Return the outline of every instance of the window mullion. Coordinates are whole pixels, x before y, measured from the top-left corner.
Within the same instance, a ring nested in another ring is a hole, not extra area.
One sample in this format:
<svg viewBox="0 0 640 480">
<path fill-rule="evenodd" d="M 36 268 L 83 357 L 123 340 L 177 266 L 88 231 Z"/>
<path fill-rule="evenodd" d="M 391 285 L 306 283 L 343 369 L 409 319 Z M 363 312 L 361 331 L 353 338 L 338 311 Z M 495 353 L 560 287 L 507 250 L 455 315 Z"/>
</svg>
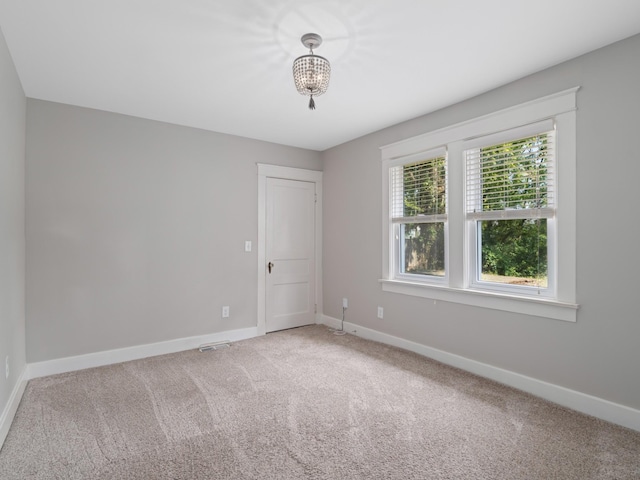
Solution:
<svg viewBox="0 0 640 480">
<path fill-rule="evenodd" d="M 465 165 L 463 159 L 462 141 L 449 143 L 447 154 L 447 168 L 448 216 L 447 243 L 449 247 L 445 260 L 445 264 L 449 275 L 449 286 L 456 288 L 464 288 L 465 280 L 465 218 L 464 198 L 465 180 Z"/>
</svg>

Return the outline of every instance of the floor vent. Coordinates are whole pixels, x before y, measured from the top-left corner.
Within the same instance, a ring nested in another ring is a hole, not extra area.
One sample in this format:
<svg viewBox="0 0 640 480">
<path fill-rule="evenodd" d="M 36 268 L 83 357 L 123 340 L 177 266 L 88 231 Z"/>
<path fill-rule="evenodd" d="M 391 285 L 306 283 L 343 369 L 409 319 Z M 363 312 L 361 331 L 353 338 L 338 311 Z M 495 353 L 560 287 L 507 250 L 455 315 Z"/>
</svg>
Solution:
<svg viewBox="0 0 640 480">
<path fill-rule="evenodd" d="M 219 342 L 206 344 L 201 345 L 198 349 L 201 352 L 223 349 L 231 347 L 229 341 L 221 341 L 223 342 Z"/>
</svg>

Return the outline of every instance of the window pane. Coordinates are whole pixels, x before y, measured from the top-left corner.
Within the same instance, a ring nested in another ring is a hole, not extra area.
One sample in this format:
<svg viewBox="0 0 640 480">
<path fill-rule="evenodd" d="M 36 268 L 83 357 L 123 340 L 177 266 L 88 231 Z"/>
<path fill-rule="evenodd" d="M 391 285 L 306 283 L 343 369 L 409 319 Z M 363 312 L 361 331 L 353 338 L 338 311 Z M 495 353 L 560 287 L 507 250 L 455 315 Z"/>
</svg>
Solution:
<svg viewBox="0 0 640 480">
<path fill-rule="evenodd" d="M 404 224 L 400 226 L 401 242 L 402 246 L 401 257 L 402 273 L 418 274 L 443 277 L 445 275 L 444 254 L 444 222 L 436 223 Z"/>
<path fill-rule="evenodd" d="M 478 231 L 481 231 L 481 271 L 480 280 L 502 284 L 547 287 L 547 219 L 519 219 L 517 220 L 495 220 L 478 222 Z"/>
<path fill-rule="evenodd" d="M 467 212 L 480 212 L 531 209 L 554 208 L 553 191 L 553 131 L 548 133 L 496 145 L 466 151 L 467 165 Z"/>
<path fill-rule="evenodd" d="M 422 215 L 442 214 L 446 212 L 445 195 L 446 176 L 445 165 L 445 157 L 439 157 L 414 164 L 401 166 L 403 170 L 402 183 L 402 189 L 403 211 L 402 216 L 407 217 Z"/>
</svg>

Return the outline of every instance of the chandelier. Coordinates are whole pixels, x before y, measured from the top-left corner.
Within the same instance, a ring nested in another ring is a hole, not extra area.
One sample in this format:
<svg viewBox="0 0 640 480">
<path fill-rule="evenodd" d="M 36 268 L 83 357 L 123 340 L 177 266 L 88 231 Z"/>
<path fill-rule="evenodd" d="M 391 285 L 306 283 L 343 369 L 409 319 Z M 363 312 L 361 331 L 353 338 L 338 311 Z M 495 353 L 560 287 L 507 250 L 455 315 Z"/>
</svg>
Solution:
<svg viewBox="0 0 640 480">
<path fill-rule="evenodd" d="M 300 94 L 310 96 L 309 109 L 315 110 L 314 96 L 319 96 L 326 92 L 329 84 L 331 68 L 329 61 L 320 56 L 314 55 L 313 49 L 318 47 L 322 42 L 320 35 L 313 33 L 308 33 L 301 37 L 302 44 L 310 50 L 310 54 L 298 57 L 293 64 L 293 74 L 296 87 Z"/>
</svg>

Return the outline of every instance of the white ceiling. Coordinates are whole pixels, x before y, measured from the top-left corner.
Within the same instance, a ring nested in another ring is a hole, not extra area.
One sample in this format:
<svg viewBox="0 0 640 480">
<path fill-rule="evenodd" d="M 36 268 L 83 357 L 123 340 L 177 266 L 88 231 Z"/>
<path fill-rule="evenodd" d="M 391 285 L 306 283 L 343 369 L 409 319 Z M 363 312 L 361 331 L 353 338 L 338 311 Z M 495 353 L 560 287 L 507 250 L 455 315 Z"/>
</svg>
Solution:
<svg viewBox="0 0 640 480">
<path fill-rule="evenodd" d="M 27 97 L 110 111 L 310 149 L 322 150 L 399 122 L 414 118 L 640 32 L 640 0 L 323 0 L 0 0 L 0 23 Z M 316 99 L 317 110 L 307 109 L 308 98 L 296 93 L 290 68 L 295 57 L 308 53 L 299 40 L 307 32 L 318 32 L 326 41 L 314 52 L 327 58 L 333 66 L 329 91 Z"/>
</svg>

